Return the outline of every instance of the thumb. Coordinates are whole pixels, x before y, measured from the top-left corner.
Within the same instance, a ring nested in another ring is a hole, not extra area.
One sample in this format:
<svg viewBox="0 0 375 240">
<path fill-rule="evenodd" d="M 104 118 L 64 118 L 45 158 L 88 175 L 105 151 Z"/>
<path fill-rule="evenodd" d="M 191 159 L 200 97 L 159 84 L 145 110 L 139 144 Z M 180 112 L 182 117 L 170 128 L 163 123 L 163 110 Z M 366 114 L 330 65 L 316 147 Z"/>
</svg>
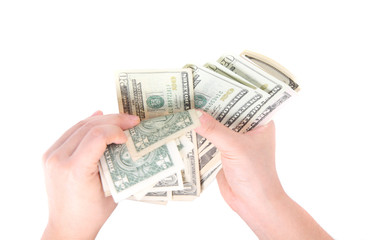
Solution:
<svg viewBox="0 0 375 240">
<path fill-rule="evenodd" d="M 202 115 L 200 118 L 201 126 L 195 129 L 196 132 L 205 138 L 206 138 L 218 148 L 222 152 L 226 152 L 231 150 L 229 148 L 234 145 L 229 143 L 234 141 L 238 141 L 238 137 L 243 134 L 237 133 L 226 127 L 222 124 L 216 120 L 207 113 L 202 111 Z"/>
</svg>

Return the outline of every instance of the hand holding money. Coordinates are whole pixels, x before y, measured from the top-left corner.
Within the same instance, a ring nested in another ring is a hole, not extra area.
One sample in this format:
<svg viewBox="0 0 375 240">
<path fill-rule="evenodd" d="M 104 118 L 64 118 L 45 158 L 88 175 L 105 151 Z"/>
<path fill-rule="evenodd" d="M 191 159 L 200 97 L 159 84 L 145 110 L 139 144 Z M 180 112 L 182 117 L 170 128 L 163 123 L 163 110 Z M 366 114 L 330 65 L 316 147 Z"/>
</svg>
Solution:
<svg viewBox="0 0 375 240">
<path fill-rule="evenodd" d="M 188 111 L 179 112 L 169 115 L 150 119 L 143 121 L 135 127 L 127 130 L 123 133 L 129 138 L 125 145 L 109 145 L 100 160 L 100 165 L 103 188 L 108 189 L 113 198 L 117 202 L 133 195 L 137 198 L 138 192 L 145 192 L 144 189 L 149 189 L 165 178 L 173 174 L 178 173 L 184 168 L 181 156 L 176 144 L 175 140 L 186 135 L 189 132 L 200 125 L 199 118 L 200 112 L 192 109 Z"/>
<path fill-rule="evenodd" d="M 46 152 L 43 158 L 50 212 L 49 221 L 42 238 L 47 239 L 93 239 L 116 206 L 111 198 L 106 198 L 103 194 L 98 175 L 98 159 L 101 155 L 99 167 L 101 182 L 107 196 L 111 194 L 116 202 L 126 198 L 163 203 L 167 200 L 190 200 L 196 198 L 216 175 L 221 193 L 226 201 L 244 220 L 260 238 L 302 239 L 306 236 L 316 239 L 331 239 L 329 235 L 299 206 L 286 195 L 279 181 L 275 167 L 275 142 L 273 122 L 267 124 L 278 106 L 290 98 L 300 87 L 284 70 L 270 68 L 269 60 L 245 51 L 239 58 L 231 55 L 226 55 L 219 59 L 219 63 L 207 64 L 203 67 L 187 64 L 188 70 L 128 73 L 124 72 L 119 75 L 118 86 L 120 113 L 134 113 L 139 116 L 120 114 L 102 116 L 102 112 L 96 112 L 89 118 L 72 127 Z M 200 108 L 205 112 L 200 119 L 194 108 Z M 151 79 L 158 79 L 157 83 L 153 83 Z M 136 127 L 140 119 L 144 121 Z M 125 145 L 127 135 L 129 140 Z"/>
<path fill-rule="evenodd" d="M 125 131 L 128 141 L 125 146 L 113 145 L 109 146 L 101 159 L 99 167 L 106 196 L 112 195 L 116 202 L 126 198 L 157 203 L 165 203 L 169 200 L 191 200 L 199 196 L 201 191 L 205 189 L 213 180 L 222 167 L 221 160 L 221 153 L 216 146 L 204 137 L 192 131 L 197 125 L 184 118 L 187 113 L 194 113 L 193 108 L 197 108 L 209 114 L 226 127 L 236 132 L 244 133 L 269 122 L 280 105 L 291 97 L 300 88 L 290 73 L 275 62 L 263 56 L 245 50 L 241 55 L 224 55 L 215 63 L 208 63 L 203 66 L 188 64 L 182 69 L 128 71 L 119 72 L 116 82 L 119 107 L 119 112 L 135 114 L 141 118 L 140 126 Z M 163 159 L 163 165 L 173 164 L 163 169 L 148 166 L 152 162 L 156 163 L 159 159 Z M 163 157 L 158 155 L 162 146 L 168 154 Z M 177 115 L 181 117 L 180 121 L 174 121 Z M 178 163 L 184 162 L 181 167 Z"/>
<path fill-rule="evenodd" d="M 221 153 L 222 168 L 217 175 L 217 180 L 221 194 L 230 207 L 244 220 L 260 239 L 304 239 L 307 235 L 311 239 L 332 239 L 307 212 L 289 197 L 285 192 L 281 184 L 276 171 L 275 160 L 275 126 L 272 121 L 269 123 L 244 134 L 237 133 L 225 127 L 206 113 L 200 118 L 202 126 L 195 130 L 215 145 Z"/>
<path fill-rule="evenodd" d="M 94 239 L 98 231 L 116 207 L 113 199 L 104 197 L 102 190 L 97 166 L 98 160 L 102 155 L 107 145 L 112 143 L 119 144 L 125 143 L 126 139 L 125 135 L 123 131 L 135 126 L 139 123 L 139 117 L 126 114 L 115 114 L 103 116 L 100 110 L 92 116 L 80 122 L 71 128 L 53 145 L 49 149 L 44 155 L 43 162 L 48 199 L 49 209 L 49 221 L 42 239 Z"/>
<path fill-rule="evenodd" d="M 244 134 L 235 132 L 227 128 L 206 113 L 200 118 L 202 125 L 195 130 L 199 134 L 205 137 L 217 147 L 221 154 L 222 169 L 217 176 L 219 187 L 222 194 L 227 203 L 234 209 L 238 209 L 238 204 L 245 204 L 240 201 L 246 200 L 255 204 L 258 200 L 274 198 L 273 194 L 278 195 L 283 193 L 276 171 L 275 164 L 275 127 L 273 122 L 257 128 L 250 132 Z"/>
</svg>

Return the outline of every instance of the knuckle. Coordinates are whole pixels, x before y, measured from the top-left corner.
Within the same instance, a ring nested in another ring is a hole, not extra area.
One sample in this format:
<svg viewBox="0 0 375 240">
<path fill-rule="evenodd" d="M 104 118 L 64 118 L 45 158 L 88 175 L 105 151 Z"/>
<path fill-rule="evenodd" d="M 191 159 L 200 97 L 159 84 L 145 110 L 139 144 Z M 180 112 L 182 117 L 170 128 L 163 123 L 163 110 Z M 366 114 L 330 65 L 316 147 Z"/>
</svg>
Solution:
<svg viewBox="0 0 375 240">
<path fill-rule="evenodd" d="M 57 163 L 61 162 L 64 158 L 64 157 L 59 151 L 55 151 L 47 157 L 47 155 L 44 160 L 44 165 L 46 169 L 50 169 L 55 167 Z"/>
<path fill-rule="evenodd" d="M 210 121 L 206 126 L 204 130 L 204 132 L 208 135 L 210 135 L 214 133 L 216 129 L 217 128 L 216 123 L 215 121 Z"/>
<path fill-rule="evenodd" d="M 80 128 L 87 124 L 88 121 L 86 119 L 84 120 L 79 121 L 76 125 L 79 129 Z"/>
<path fill-rule="evenodd" d="M 86 129 L 89 130 L 95 127 L 96 126 L 94 122 L 92 121 L 86 121 L 81 127 Z"/>
<path fill-rule="evenodd" d="M 42 162 L 45 163 L 49 157 L 50 154 L 49 151 L 46 151 L 42 156 Z"/>
<path fill-rule="evenodd" d="M 120 125 L 124 122 L 124 118 L 123 115 L 125 114 L 116 114 L 112 117 L 114 117 L 114 121 L 115 125 L 121 126 Z"/>
<path fill-rule="evenodd" d="M 96 127 L 93 127 L 89 130 L 88 135 L 89 133 L 90 137 L 95 138 L 105 138 L 106 134 L 106 132 L 104 128 L 99 126 L 94 126 Z"/>
</svg>

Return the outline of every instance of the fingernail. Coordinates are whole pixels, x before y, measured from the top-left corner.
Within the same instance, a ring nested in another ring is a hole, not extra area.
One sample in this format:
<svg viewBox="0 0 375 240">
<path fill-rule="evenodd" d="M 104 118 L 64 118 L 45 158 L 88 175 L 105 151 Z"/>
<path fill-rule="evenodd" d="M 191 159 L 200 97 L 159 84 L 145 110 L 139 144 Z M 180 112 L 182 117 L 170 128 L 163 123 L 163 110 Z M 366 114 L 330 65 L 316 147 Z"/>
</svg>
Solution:
<svg viewBox="0 0 375 240">
<path fill-rule="evenodd" d="M 199 118 L 202 116 L 203 112 L 200 110 L 196 109 L 195 111 L 197 115 L 198 119 Z"/>
<path fill-rule="evenodd" d="M 138 116 L 134 115 L 128 115 L 129 120 L 132 122 L 136 123 L 140 122 L 140 118 Z"/>
<path fill-rule="evenodd" d="M 210 118 L 209 114 L 201 110 L 197 110 L 201 113 L 201 116 L 199 116 L 200 121 L 202 124 L 208 122 Z"/>
<path fill-rule="evenodd" d="M 103 112 L 100 110 L 98 110 L 94 112 L 90 117 L 96 116 L 99 115 L 103 115 Z"/>
</svg>

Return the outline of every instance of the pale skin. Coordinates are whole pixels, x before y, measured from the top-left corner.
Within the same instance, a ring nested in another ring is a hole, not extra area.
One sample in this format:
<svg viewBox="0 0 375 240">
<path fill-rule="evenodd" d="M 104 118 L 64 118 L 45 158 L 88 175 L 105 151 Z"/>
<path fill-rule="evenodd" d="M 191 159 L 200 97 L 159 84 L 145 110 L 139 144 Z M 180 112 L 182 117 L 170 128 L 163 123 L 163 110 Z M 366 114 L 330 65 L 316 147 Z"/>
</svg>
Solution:
<svg viewBox="0 0 375 240">
<path fill-rule="evenodd" d="M 332 239 L 314 220 L 304 209 L 287 196 L 280 183 L 275 166 L 275 128 L 273 122 L 244 134 L 236 133 L 223 126 L 207 114 L 203 114 L 200 120 L 202 125 L 195 130 L 216 145 L 221 152 L 223 169 L 218 173 L 217 180 L 222 196 L 231 208 L 241 217 L 260 239 Z M 80 122 L 67 131 L 43 156 L 43 162 L 46 179 L 46 185 L 49 203 L 49 220 L 41 239 L 94 239 L 100 229 L 117 206 L 111 197 L 105 198 L 101 184 L 97 166 L 98 160 L 103 153 L 107 144 L 114 143 L 120 144 L 127 142 L 123 130 L 133 127 L 139 123 L 139 117 L 123 114 L 103 115 L 99 110 L 88 118 Z"/>
</svg>

